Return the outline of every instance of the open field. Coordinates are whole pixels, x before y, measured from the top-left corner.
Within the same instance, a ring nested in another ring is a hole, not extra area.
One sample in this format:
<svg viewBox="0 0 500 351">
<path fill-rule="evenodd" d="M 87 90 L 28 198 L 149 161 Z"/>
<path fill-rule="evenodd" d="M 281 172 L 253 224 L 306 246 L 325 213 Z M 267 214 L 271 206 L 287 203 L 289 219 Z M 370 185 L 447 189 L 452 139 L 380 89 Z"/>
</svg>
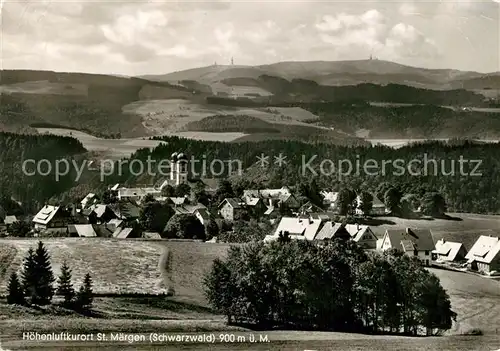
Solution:
<svg viewBox="0 0 500 351">
<path fill-rule="evenodd" d="M 96 238 L 96 240 L 76 238 L 52 239 L 42 239 L 51 255 L 54 272 L 57 276 L 62 262 L 66 260 L 72 269 L 74 279 L 79 282 L 88 271 L 94 279 L 94 289 L 96 293 L 163 293 L 167 291 L 158 266 L 161 255 L 165 249 L 171 250 L 173 257 L 173 278 L 176 295 L 182 296 L 183 300 L 202 305 L 207 304 L 203 295 L 202 279 L 205 273 L 210 267 L 214 258 L 223 256 L 229 245 L 194 242 L 154 241 L 138 240 L 120 240 Z M 20 268 L 23 258 L 30 247 L 34 247 L 37 243 L 37 239 L 7 239 L 1 241 L 0 256 L 0 293 L 5 293 L 8 276 L 12 271 Z M 11 256 L 12 249 L 16 251 L 14 256 L 8 260 L 3 258 Z"/>
<path fill-rule="evenodd" d="M 146 148 L 153 148 L 164 142 L 160 141 L 140 138 L 120 139 L 109 139 L 99 138 L 80 131 L 61 128 L 36 128 L 40 134 L 50 134 L 73 137 L 79 140 L 87 150 L 96 152 L 104 158 L 119 159 L 126 157 L 128 157 L 139 149 Z"/>
<path fill-rule="evenodd" d="M 168 99 L 164 100 L 158 100 L 136 101 L 123 107 L 123 112 L 137 114 L 143 117 L 145 127 L 149 129 L 151 133 L 157 135 L 181 131 L 184 126 L 189 123 L 202 120 L 204 118 L 215 115 L 244 115 L 261 119 L 267 122 L 273 123 L 311 126 L 303 121 L 319 119 L 316 115 L 297 107 L 283 108 L 266 108 L 258 109 L 239 107 L 233 107 L 205 104 L 201 104 L 181 99 Z"/>
<path fill-rule="evenodd" d="M 86 84 L 70 83 L 57 83 L 44 80 L 40 81 L 31 81 L 19 83 L 10 84 L 6 85 L 0 85 L 0 93 L 5 93 L 9 94 L 13 93 L 36 94 L 43 94 L 66 95 L 77 95 L 86 96 L 88 93 L 88 87 Z"/>
</svg>

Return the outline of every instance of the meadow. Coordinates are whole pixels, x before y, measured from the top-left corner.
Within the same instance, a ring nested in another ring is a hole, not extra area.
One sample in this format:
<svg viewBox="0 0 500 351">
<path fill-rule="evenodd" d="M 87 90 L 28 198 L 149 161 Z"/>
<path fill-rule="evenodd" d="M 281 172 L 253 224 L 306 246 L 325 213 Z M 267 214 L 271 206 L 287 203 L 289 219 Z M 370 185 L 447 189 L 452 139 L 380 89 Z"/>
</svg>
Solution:
<svg viewBox="0 0 500 351">
<path fill-rule="evenodd" d="M 243 115 L 258 118 L 270 123 L 310 126 L 306 121 L 318 120 L 318 116 L 298 107 L 270 108 L 256 108 L 234 107 L 204 104 L 182 99 L 165 99 L 163 100 L 151 100 L 137 101 L 124 106 L 122 109 L 124 113 L 130 113 L 142 116 L 144 125 L 153 134 L 157 135 L 169 133 L 175 133 L 182 130 L 188 123 L 202 120 L 204 118 L 215 115 Z"/>
<path fill-rule="evenodd" d="M 153 148 L 161 144 L 161 141 L 151 140 L 144 138 L 133 138 L 111 139 L 100 138 L 81 131 L 62 128 L 35 128 L 41 134 L 50 134 L 64 136 L 70 136 L 80 141 L 87 150 L 94 152 L 101 156 L 102 158 L 117 159 L 128 158 L 133 153 L 142 148 Z"/>
</svg>

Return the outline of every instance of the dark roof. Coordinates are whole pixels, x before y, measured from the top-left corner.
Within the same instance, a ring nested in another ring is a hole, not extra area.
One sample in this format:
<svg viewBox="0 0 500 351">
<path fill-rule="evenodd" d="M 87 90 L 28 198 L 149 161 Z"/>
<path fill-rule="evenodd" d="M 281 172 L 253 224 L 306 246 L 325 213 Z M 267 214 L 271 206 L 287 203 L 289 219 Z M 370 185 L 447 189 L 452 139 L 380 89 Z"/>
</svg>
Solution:
<svg viewBox="0 0 500 351">
<path fill-rule="evenodd" d="M 386 235 L 387 234 L 392 247 L 400 250 L 407 251 L 408 247 L 409 247 L 407 241 L 411 241 L 415 250 L 422 251 L 431 251 L 435 249 L 435 246 L 432 234 L 432 232 L 428 229 L 405 228 L 407 229 L 391 229 L 386 231 Z"/>
</svg>

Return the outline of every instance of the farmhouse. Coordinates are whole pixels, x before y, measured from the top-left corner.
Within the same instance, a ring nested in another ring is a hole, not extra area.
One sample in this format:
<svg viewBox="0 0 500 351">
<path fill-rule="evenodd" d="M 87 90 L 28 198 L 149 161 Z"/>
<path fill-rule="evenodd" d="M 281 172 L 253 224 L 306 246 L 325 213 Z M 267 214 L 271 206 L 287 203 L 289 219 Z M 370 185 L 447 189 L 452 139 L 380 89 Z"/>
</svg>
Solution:
<svg viewBox="0 0 500 351">
<path fill-rule="evenodd" d="M 324 225 L 314 238 L 314 240 L 329 240 L 338 238 L 347 240 L 351 238 L 351 234 L 347 230 L 345 225 L 341 223 L 336 223 L 333 221 L 327 221 Z"/>
<path fill-rule="evenodd" d="M 219 215 L 227 221 L 231 222 L 239 219 L 246 214 L 246 207 L 244 202 L 237 198 L 225 198 L 219 206 Z"/>
<path fill-rule="evenodd" d="M 313 240 L 322 225 L 323 221 L 319 219 L 306 218 L 302 217 L 283 217 L 275 231 L 274 235 L 268 235 L 263 241 L 269 241 L 276 240 L 280 234 L 288 233 L 291 239 L 308 240 Z"/>
<path fill-rule="evenodd" d="M 480 236 L 465 257 L 466 257 L 469 268 L 473 270 L 485 273 L 489 273 L 500 270 L 500 238 L 489 236 Z"/>
<path fill-rule="evenodd" d="M 36 230 L 44 230 L 50 228 L 62 228 L 66 232 L 66 227 L 71 221 L 71 216 L 69 212 L 59 206 L 45 205 L 35 216 L 32 221 Z"/>
<path fill-rule="evenodd" d="M 370 227 L 366 225 L 352 224 L 348 224 L 344 227 L 350 234 L 352 240 L 358 243 L 361 247 L 365 249 L 370 250 L 376 249 L 377 239 L 376 235 L 373 232 Z"/>
<path fill-rule="evenodd" d="M 113 210 L 106 205 L 102 204 L 95 204 L 83 210 L 82 213 L 87 219 L 87 223 L 92 224 L 100 224 L 105 223 L 113 219 L 117 218 L 117 216 Z"/>
<path fill-rule="evenodd" d="M 436 249 L 432 252 L 435 256 L 437 261 L 448 261 L 446 262 L 460 261 L 464 260 L 467 253 L 465 248 L 463 244 L 458 242 L 454 242 L 443 240 L 445 239 L 440 239 L 435 243 Z"/>
<path fill-rule="evenodd" d="M 285 205 L 288 209 L 297 210 L 300 206 L 299 202 L 296 198 L 290 191 L 288 187 L 284 186 L 279 189 L 248 190 L 244 190 L 243 194 L 243 198 L 258 198 L 263 200 L 264 204 L 267 208 L 278 208 Z"/>
<path fill-rule="evenodd" d="M 372 209 L 369 214 L 378 215 L 382 215 L 386 214 L 386 207 L 383 202 L 379 200 L 377 196 L 374 194 L 372 194 L 373 198 L 372 204 L 373 203 Z M 365 215 L 361 208 L 361 204 L 362 204 L 360 196 L 357 196 L 356 203 L 357 203 L 356 214 L 361 215 Z"/>
<path fill-rule="evenodd" d="M 382 250 L 394 249 L 401 251 L 410 256 L 418 257 L 424 265 L 429 266 L 431 262 L 432 258 L 431 254 L 435 247 L 431 231 L 427 229 L 421 229 L 408 228 L 402 229 L 386 230 L 385 234 L 382 240 L 381 247 Z"/>
</svg>

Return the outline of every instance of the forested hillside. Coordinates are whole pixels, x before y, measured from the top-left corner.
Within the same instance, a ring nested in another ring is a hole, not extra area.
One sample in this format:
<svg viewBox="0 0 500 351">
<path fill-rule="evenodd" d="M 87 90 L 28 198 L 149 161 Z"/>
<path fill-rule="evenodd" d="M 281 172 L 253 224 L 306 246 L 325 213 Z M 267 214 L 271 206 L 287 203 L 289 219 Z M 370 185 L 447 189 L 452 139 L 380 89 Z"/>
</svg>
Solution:
<svg viewBox="0 0 500 351">
<path fill-rule="evenodd" d="M 56 160 L 64 158 L 70 160 L 86 151 L 80 142 L 75 139 L 68 137 L 42 135 L 23 135 L 0 132 L 0 193 L 2 197 L 11 197 L 23 203 L 27 208 L 36 208 L 55 194 L 61 193 L 70 189 L 76 185 L 74 170 L 56 181 L 54 172 L 44 175 L 48 170 L 48 163 L 42 164 L 37 171 L 34 161 L 47 160 L 54 168 Z M 23 162 L 27 160 L 34 160 L 30 164 L 26 164 L 24 173 Z M 35 174 L 31 176 L 26 173 Z"/>
</svg>

